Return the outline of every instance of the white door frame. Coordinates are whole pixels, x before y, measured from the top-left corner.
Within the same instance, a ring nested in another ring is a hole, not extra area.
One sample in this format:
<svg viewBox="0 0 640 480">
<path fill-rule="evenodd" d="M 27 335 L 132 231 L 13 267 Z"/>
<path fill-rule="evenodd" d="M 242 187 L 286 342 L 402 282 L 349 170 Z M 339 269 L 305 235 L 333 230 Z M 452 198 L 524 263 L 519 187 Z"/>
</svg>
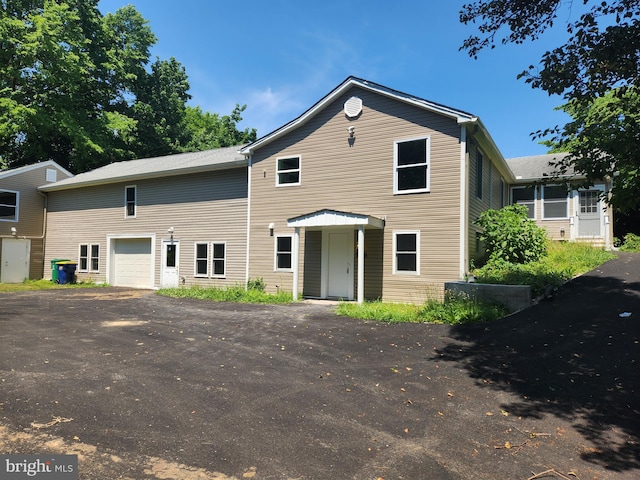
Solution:
<svg viewBox="0 0 640 480">
<path fill-rule="evenodd" d="M 160 284 L 162 288 L 173 288 L 179 286 L 179 273 L 180 241 L 172 238 L 170 239 L 162 239 L 161 256 L 161 262 L 160 266 L 161 270 L 161 275 Z M 165 248 L 169 245 L 175 245 L 176 249 L 175 256 L 175 267 L 166 267 L 167 254 L 167 249 Z"/>
<path fill-rule="evenodd" d="M 321 298 L 328 298 L 330 275 L 329 261 L 330 253 L 330 233 L 348 234 L 350 239 L 347 253 L 349 260 L 348 265 L 344 268 L 348 268 L 348 290 L 345 299 L 350 300 L 354 299 L 354 238 L 354 228 L 344 229 L 324 228 L 322 231 L 322 245 L 321 268 Z"/>
</svg>

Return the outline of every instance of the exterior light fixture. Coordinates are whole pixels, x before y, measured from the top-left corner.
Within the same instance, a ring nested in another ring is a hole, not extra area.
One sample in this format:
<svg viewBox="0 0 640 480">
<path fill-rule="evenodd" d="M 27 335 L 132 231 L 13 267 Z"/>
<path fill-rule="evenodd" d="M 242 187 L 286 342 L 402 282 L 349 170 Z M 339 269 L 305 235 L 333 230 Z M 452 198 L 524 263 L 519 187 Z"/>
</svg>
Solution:
<svg viewBox="0 0 640 480">
<path fill-rule="evenodd" d="M 11 230 L 11 235 L 15 237 L 17 236 L 17 231 L 16 227 L 11 227 L 10 232 Z"/>
</svg>

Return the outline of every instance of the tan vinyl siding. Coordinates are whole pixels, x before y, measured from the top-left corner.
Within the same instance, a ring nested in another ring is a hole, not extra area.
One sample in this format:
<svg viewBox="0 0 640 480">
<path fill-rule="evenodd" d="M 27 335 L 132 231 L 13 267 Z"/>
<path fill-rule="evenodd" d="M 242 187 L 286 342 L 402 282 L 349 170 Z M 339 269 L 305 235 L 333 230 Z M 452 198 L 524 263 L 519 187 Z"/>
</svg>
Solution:
<svg viewBox="0 0 640 480">
<path fill-rule="evenodd" d="M 37 188 L 51 182 L 47 182 L 46 173 L 48 169 L 56 170 L 58 181 L 69 176 L 49 163 L 35 164 L 18 173 L 10 175 L 0 179 L 0 190 L 19 191 L 18 221 L 0 221 L 0 236 L 11 236 L 11 227 L 15 227 L 19 238 L 26 238 L 31 240 L 29 272 L 29 279 L 39 279 L 47 275 L 47 269 L 43 262 L 44 256 L 44 222 L 46 201 L 45 196 L 39 193 Z"/>
<path fill-rule="evenodd" d="M 407 291 L 420 292 L 426 282 L 457 279 L 459 269 L 460 127 L 455 120 L 354 87 L 330 104 L 304 125 L 257 151 L 253 159 L 252 175 L 250 276 L 263 276 L 269 288 L 278 283 L 291 290 L 292 276 L 289 272 L 273 272 L 273 242 L 268 233 L 267 224 L 274 223 L 277 234 L 293 233 L 286 225 L 287 219 L 324 209 L 330 209 L 374 216 L 387 219 L 383 237 L 384 253 L 382 271 L 384 285 L 383 297 L 388 300 L 407 300 Z M 393 195 L 394 157 L 394 141 L 430 137 L 430 193 Z M 393 275 L 393 234 L 394 230 L 419 230 L 421 234 L 420 276 Z M 276 157 L 301 156 L 301 185 L 275 187 Z M 348 120 L 343 113 L 343 103 L 354 94 L 363 99 L 363 111 L 356 120 Z M 355 126 L 355 141 L 349 142 L 348 126 Z M 304 244 L 301 243 L 300 259 L 304 258 Z"/>
<path fill-rule="evenodd" d="M 78 260 L 79 244 L 100 244 L 100 272 L 79 274 L 79 279 L 90 278 L 97 281 L 106 281 L 107 252 L 107 236 L 155 237 L 155 273 L 154 286 L 160 285 L 162 240 L 170 240 L 169 228 L 173 227 L 175 240 L 180 242 L 179 255 L 179 277 L 185 277 L 185 284 L 222 285 L 245 284 L 247 184 L 245 167 L 228 170 L 161 178 L 50 192 L 47 245 L 47 261 L 54 257 Z M 195 268 L 195 242 L 226 242 L 226 278 L 194 278 Z M 124 209 L 125 187 L 135 185 L 137 190 L 136 218 L 126 218 Z"/>
</svg>

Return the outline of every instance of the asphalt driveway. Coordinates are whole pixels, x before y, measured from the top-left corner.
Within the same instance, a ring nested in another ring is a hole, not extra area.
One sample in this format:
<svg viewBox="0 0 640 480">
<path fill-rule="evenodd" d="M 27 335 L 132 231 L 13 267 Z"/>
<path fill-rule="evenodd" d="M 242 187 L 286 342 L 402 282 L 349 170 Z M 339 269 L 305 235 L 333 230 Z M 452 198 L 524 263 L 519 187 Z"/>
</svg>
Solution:
<svg viewBox="0 0 640 480">
<path fill-rule="evenodd" d="M 640 477 L 640 255 L 621 254 L 619 258 L 565 286 L 553 302 L 546 302 L 495 323 L 457 327 L 434 325 L 389 325 L 335 316 L 326 305 L 258 306 L 171 299 L 146 291 L 107 288 L 0 294 L 0 453 L 78 453 L 80 478 L 179 479 L 527 479 L 546 471 L 546 478 L 621 479 Z"/>
</svg>

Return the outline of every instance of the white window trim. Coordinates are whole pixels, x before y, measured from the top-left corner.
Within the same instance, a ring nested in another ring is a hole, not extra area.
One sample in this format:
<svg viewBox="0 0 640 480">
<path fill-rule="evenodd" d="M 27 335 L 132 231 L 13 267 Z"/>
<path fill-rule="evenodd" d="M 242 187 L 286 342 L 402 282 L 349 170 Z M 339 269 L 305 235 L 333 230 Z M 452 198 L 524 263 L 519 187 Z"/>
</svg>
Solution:
<svg viewBox="0 0 640 480">
<path fill-rule="evenodd" d="M 422 193 L 430 191 L 430 174 L 431 170 L 430 159 L 430 147 L 431 145 L 430 136 L 422 136 L 418 137 L 403 139 L 394 141 L 394 159 L 393 182 L 393 190 L 394 194 L 403 194 Z M 398 146 L 399 144 L 419 140 L 426 140 L 426 162 L 422 163 L 398 166 Z M 404 168 L 419 166 L 420 165 L 426 165 L 427 172 L 426 173 L 426 188 L 407 190 L 398 190 L 398 170 Z"/>
<path fill-rule="evenodd" d="M 226 278 L 227 256 L 227 242 L 218 241 L 216 242 L 210 242 L 210 252 L 211 250 L 210 259 L 211 257 L 210 266 L 211 278 Z M 224 245 L 224 256 L 222 259 L 224 263 L 224 270 L 222 274 L 214 274 L 214 262 L 216 259 L 214 256 L 214 245 Z"/>
<path fill-rule="evenodd" d="M 393 274 L 397 275 L 420 276 L 420 230 L 401 230 L 395 231 L 394 229 L 392 243 L 393 241 Z M 412 234 L 416 235 L 416 271 L 406 271 L 397 269 L 397 236 L 401 234 Z"/>
<path fill-rule="evenodd" d="M 6 222 L 17 223 L 19 220 L 19 212 L 20 196 L 20 192 L 7 189 L 0 189 L 1 192 L 11 193 L 16 194 L 15 215 L 15 219 L 4 219 L 0 218 L 1 223 L 2 222 Z M 12 205 L 4 204 L 3 205 L 10 206 Z"/>
<path fill-rule="evenodd" d="M 276 157 L 276 168 L 275 179 L 276 187 L 286 187 L 297 186 L 301 185 L 301 179 L 302 155 L 290 155 L 286 156 Z M 298 169 L 293 169 L 279 170 L 278 167 L 279 160 L 288 159 L 298 158 Z M 298 182 L 292 183 L 279 183 L 279 173 L 291 173 L 293 172 L 298 172 Z"/>
<path fill-rule="evenodd" d="M 293 272 L 293 260 L 294 247 L 293 243 L 294 239 L 292 234 L 275 234 L 274 237 L 274 271 L 279 272 Z M 278 268 L 278 264 L 277 260 L 278 254 L 278 238 L 282 238 L 284 237 L 289 237 L 291 240 L 291 268 Z"/>
<path fill-rule="evenodd" d="M 194 242 L 194 278 L 209 278 L 210 268 L 210 242 L 203 241 L 205 242 Z M 198 260 L 200 259 L 197 255 L 197 249 L 198 245 L 207 245 L 207 254 L 205 259 L 207 263 L 206 262 L 207 269 L 206 273 L 202 274 L 203 273 L 198 273 L 197 268 Z"/>
<path fill-rule="evenodd" d="M 533 188 L 533 218 L 530 219 L 536 221 L 537 217 L 537 211 L 538 207 L 537 205 L 538 189 L 535 185 Z M 515 205 L 513 198 L 513 191 L 516 189 L 523 189 L 530 188 L 526 185 L 519 186 L 512 186 L 509 193 L 510 201 L 510 205 Z"/>
<path fill-rule="evenodd" d="M 78 249 L 78 272 L 83 272 L 100 273 L 100 243 L 80 243 Z M 87 254 L 86 258 L 87 262 L 87 269 L 80 269 L 81 262 L 80 261 L 82 257 L 81 252 L 82 246 L 87 246 Z M 92 249 L 94 246 L 98 246 L 98 269 L 92 269 L 92 259 L 95 257 L 92 257 Z"/>
<path fill-rule="evenodd" d="M 136 218 L 138 213 L 137 196 L 137 185 L 126 185 L 124 189 L 124 218 Z M 128 215 L 128 210 L 127 191 L 130 187 L 134 189 L 134 215 Z"/>
<path fill-rule="evenodd" d="M 548 185 L 543 185 L 541 191 L 542 216 L 542 220 L 548 221 L 561 220 L 567 220 L 569 217 L 569 208 L 570 192 L 571 191 L 567 190 L 567 195 L 565 199 L 565 216 L 561 217 L 546 217 L 545 208 L 545 193 L 546 187 L 558 187 L 563 186 L 558 184 L 550 184 Z M 560 203 L 560 199 L 554 199 L 556 203 Z"/>
</svg>

